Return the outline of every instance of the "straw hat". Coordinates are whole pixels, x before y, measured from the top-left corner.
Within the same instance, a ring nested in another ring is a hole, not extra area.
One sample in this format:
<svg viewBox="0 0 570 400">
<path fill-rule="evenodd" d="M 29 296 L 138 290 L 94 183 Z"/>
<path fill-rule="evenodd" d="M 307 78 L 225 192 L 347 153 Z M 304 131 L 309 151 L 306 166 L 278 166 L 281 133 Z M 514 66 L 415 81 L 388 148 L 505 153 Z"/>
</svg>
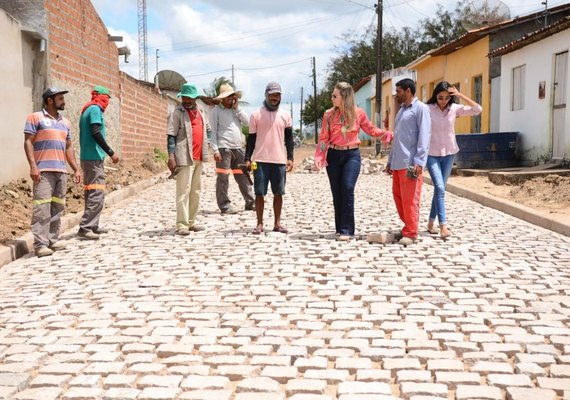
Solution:
<svg viewBox="0 0 570 400">
<path fill-rule="evenodd" d="M 243 92 L 239 91 L 235 91 L 233 87 L 229 84 L 227 83 L 223 83 L 225 84 L 220 85 L 219 92 L 218 96 L 215 97 L 215 99 L 223 99 L 233 94 L 234 94 L 239 98 L 241 98 Z"/>
</svg>

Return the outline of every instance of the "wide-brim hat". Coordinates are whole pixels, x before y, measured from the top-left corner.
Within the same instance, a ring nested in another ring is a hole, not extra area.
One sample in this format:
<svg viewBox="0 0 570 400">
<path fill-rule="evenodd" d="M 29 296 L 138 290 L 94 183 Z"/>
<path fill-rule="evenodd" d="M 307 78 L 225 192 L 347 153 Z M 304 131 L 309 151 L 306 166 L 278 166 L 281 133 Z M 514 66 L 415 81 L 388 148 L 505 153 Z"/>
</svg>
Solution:
<svg viewBox="0 0 570 400">
<path fill-rule="evenodd" d="M 186 83 L 182 85 L 181 90 L 178 94 L 177 97 L 188 97 L 194 99 L 195 99 L 200 96 L 199 95 L 197 87 L 192 84 Z"/>
<path fill-rule="evenodd" d="M 225 83 L 220 86 L 218 96 L 215 97 L 215 99 L 223 99 L 231 95 L 235 95 L 239 98 L 241 98 L 243 92 L 239 91 L 235 91 L 233 87 L 229 84 Z"/>
</svg>

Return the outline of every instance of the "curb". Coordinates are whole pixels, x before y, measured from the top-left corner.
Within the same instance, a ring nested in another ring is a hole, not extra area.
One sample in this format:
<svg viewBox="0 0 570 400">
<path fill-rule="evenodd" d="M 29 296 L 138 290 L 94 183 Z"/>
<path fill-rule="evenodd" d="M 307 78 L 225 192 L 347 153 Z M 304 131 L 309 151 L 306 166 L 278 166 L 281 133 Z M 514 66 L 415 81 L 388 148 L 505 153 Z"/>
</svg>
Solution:
<svg viewBox="0 0 570 400">
<path fill-rule="evenodd" d="M 570 237 L 570 225 L 565 224 L 540 214 L 533 209 L 509 200 L 486 194 L 472 192 L 463 187 L 448 183 L 446 187 L 446 191 L 461 197 L 474 201 L 483 205 L 505 213 L 525 221 L 568 237 Z M 423 181 L 433 186 L 430 176 L 423 175 Z"/>
<path fill-rule="evenodd" d="M 18 259 L 33 251 L 33 234 L 29 232 L 22 236 L 5 245 L 0 245 L 0 267 Z M 165 178 L 166 174 L 162 173 L 112 192 L 105 196 L 105 209 L 115 205 L 154 185 Z M 82 213 L 76 213 L 74 214 L 64 215 L 61 220 L 61 226 L 60 231 L 62 232 L 72 228 L 78 225 L 81 219 Z"/>
</svg>

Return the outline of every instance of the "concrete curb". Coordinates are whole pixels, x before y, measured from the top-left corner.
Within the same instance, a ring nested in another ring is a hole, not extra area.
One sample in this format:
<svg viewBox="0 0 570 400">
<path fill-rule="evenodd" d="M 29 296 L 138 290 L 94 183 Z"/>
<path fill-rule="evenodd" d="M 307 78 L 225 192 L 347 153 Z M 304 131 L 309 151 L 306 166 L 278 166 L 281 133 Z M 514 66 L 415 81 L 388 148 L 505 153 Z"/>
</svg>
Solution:
<svg viewBox="0 0 570 400">
<path fill-rule="evenodd" d="M 105 209 L 109 208 L 117 204 L 154 185 L 158 182 L 165 179 L 169 175 L 162 173 L 150 178 L 133 184 L 112 192 L 105 196 Z M 33 236 L 30 231 L 23 236 L 6 245 L 0 246 L 0 267 L 1 267 L 33 251 Z M 60 232 L 63 232 L 78 225 L 81 219 L 82 213 L 63 215 Z"/>
<path fill-rule="evenodd" d="M 451 193 L 460 196 L 505 213 L 533 224 L 566 236 L 570 236 L 570 225 L 565 224 L 540 214 L 533 209 L 509 200 L 486 194 L 476 193 L 461 186 L 455 185 L 448 182 L 446 190 Z M 430 176 L 424 175 L 423 181 L 432 185 Z"/>
</svg>

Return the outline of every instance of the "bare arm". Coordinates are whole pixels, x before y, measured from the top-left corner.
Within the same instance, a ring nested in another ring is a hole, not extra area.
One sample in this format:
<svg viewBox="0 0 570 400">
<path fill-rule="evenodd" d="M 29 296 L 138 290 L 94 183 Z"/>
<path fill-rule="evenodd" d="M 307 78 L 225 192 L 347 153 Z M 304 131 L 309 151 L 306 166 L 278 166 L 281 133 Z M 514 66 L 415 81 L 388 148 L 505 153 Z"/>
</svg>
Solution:
<svg viewBox="0 0 570 400">
<path fill-rule="evenodd" d="M 66 158 L 68 163 L 71 167 L 74 172 L 75 178 L 75 182 L 79 184 L 80 182 L 81 184 L 81 174 L 76 161 L 72 144 L 71 140 L 67 140 L 66 143 Z"/>
<path fill-rule="evenodd" d="M 25 153 L 29 164 L 30 170 L 30 176 L 33 182 L 37 184 L 40 180 L 40 173 L 37 167 L 37 164 L 34 156 L 33 141 L 34 135 L 29 134 L 25 133 L 24 147 Z"/>
</svg>

